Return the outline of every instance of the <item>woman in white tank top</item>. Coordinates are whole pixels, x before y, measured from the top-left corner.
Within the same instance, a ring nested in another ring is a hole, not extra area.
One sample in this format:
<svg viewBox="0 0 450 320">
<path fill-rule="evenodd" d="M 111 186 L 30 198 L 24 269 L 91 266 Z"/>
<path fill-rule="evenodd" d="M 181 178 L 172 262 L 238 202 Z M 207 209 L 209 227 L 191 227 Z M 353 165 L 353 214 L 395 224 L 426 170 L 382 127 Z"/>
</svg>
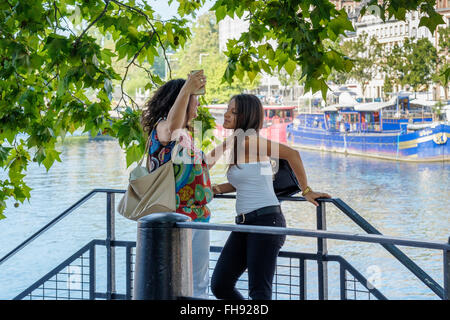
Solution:
<svg viewBox="0 0 450 320">
<path fill-rule="evenodd" d="M 303 197 L 318 207 L 317 198 L 331 198 L 328 194 L 313 191 L 308 185 L 305 171 L 299 152 L 287 146 L 265 139 L 259 135 L 259 131 L 262 127 L 264 119 L 264 111 L 260 101 L 255 95 L 241 94 L 231 98 L 227 111 L 224 116 L 223 128 L 235 130 L 233 136 L 222 145 L 231 149 L 231 159 L 227 173 L 228 183 L 213 186 L 214 194 L 226 193 L 236 191 L 236 223 L 240 224 L 285 227 L 286 225 L 278 200 L 273 190 L 271 158 L 287 160 L 296 176 L 301 188 Z M 285 240 L 285 236 L 236 232 L 232 232 L 225 245 L 217 262 L 211 281 L 211 290 L 218 299 L 244 299 L 235 286 L 237 281 L 244 271 L 248 268 L 249 286 L 249 296 L 253 299 L 271 299 L 272 293 L 272 282 L 276 266 L 276 258 Z M 223 153 L 213 151 L 209 156 L 208 162 L 215 163 L 211 158 L 218 157 Z"/>
</svg>

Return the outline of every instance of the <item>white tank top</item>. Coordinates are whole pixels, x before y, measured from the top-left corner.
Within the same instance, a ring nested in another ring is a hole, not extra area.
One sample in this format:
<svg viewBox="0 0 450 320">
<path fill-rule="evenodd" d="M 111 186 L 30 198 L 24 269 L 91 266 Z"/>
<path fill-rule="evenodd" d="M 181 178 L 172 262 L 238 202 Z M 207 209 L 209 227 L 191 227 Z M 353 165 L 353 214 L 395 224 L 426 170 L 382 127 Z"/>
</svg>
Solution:
<svg viewBox="0 0 450 320">
<path fill-rule="evenodd" d="M 244 214 L 266 206 L 280 205 L 273 188 L 272 167 L 269 161 L 264 162 L 254 162 L 235 165 L 230 168 L 227 173 L 228 180 L 236 190 L 236 210 L 237 214 Z"/>
</svg>

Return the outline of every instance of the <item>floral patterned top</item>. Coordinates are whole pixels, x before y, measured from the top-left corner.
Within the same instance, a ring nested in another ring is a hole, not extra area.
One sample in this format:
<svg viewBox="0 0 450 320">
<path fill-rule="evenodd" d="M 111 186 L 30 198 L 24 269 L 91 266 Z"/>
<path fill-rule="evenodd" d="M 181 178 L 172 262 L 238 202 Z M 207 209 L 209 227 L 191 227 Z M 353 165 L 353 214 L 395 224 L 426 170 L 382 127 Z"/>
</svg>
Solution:
<svg viewBox="0 0 450 320">
<path fill-rule="evenodd" d="M 202 222 L 208 222 L 210 218 L 210 211 L 207 205 L 213 198 L 208 166 L 204 159 L 204 153 L 195 147 L 193 139 L 190 134 L 185 132 L 178 141 L 177 152 L 175 158 L 177 159 L 172 159 L 173 163 L 175 177 L 176 205 L 176 212 L 182 214 L 189 216 L 193 221 Z M 165 147 L 158 141 L 156 127 L 151 133 L 151 139 L 149 147 L 149 168 L 151 172 L 171 159 L 172 150 L 175 145 L 175 141 L 171 141 Z"/>
</svg>

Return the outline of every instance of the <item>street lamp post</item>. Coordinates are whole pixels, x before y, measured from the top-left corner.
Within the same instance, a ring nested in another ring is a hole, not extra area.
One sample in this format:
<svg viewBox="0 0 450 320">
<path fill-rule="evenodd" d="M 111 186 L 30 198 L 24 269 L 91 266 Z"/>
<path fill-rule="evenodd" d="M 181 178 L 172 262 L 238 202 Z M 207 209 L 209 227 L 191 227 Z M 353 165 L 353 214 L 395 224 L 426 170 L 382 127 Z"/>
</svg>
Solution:
<svg viewBox="0 0 450 320">
<path fill-rule="evenodd" d="M 210 54 L 206 53 L 200 53 L 199 56 L 199 65 L 203 64 L 202 63 L 202 56 L 207 56 Z"/>
</svg>

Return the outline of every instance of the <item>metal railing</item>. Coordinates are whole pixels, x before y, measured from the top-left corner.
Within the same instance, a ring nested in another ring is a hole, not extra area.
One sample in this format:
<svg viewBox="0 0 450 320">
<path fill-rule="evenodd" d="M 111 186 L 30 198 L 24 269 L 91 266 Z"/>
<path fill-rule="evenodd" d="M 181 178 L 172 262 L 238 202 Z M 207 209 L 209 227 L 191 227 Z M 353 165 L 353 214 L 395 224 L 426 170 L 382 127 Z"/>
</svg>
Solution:
<svg viewBox="0 0 450 320">
<path fill-rule="evenodd" d="M 56 300 L 112 299 L 117 300 L 129 300 L 133 298 L 133 288 L 136 242 L 116 241 L 112 242 L 113 248 L 126 248 L 125 268 L 120 270 L 124 273 L 125 284 L 123 291 L 110 293 L 100 292 L 96 287 L 97 281 L 95 276 L 97 269 L 96 248 L 101 247 L 106 248 L 106 240 L 93 240 L 87 244 L 32 285 L 14 298 L 14 300 L 43 300 L 47 299 Z M 308 296 L 307 284 L 308 280 L 308 260 L 317 264 L 318 258 L 317 254 L 280 251 L 273 286 L 274 290 L 273 294 L 275 299 L 307 300 Z M 365 277 L 340 256 L 332 255 L 327 255 L 326 261 L 330 263 L 337 263 L 339 272 L 339 299 L 348 300 L 361 298 L 370 300 L 375 299 L 383 300 L 387 298 L 369 283 Z M 248 297 L 247 276 L 246 272 L 238 281 L 238 288 L 244 297 Z M 210 247 L 212 257 L 210 271 L 214 270 L 214 263 L 218 260 L 213 256 L 218 256 L 222 248 L 217 246 Z M 209 297 L 214 298 L 210 290 Z"/>
<path fill-rule="evenodd" d="M 309 280 L 308 275 L 309 266 L 308 261 L 317 264 L 321 257 L 313 253 L 306 253 L 281 251 L 278 256 L 273 285 L 273 296 L 275 300 L 281 299 L 296 300 L 308 300 L 308 294 L 307 284 Z M 358 271 L 346 260 L 342 256 L 334 255 L 328 255 L 323 258 L 329 263 L 337 263 L 339 271 L 339 299 L 344 300 L 356 300 L 360 297 L 370 300 L 373 299 L 384 300 L 388 299 L 376 288 Z M 249 298 L 248 294 L 247 271 L 237 282 L 237 289 L 242 293 L 244 297 Z M 222 248 L 214 246 L 210 248 L 211 255 L 219 254 Z M 213 258 L 209 260 L 216 263 L 217 259 Z M 211 273 L 215 269 L 210 266 Z M 212 293 L 209 297 L 213 298 Z"/>
<path fill-rule="evenodd" d="M 130 300 L 132 297 L 132 292 L 134 256 L 133 251 L 136 245 L 136 242 L 124 241 L 109 241 L 96 239 L 91 241 L 21 293 L 12 300 L 30 299 L 28 300 L 41 299 L 43 300 L 48 299 L 56 300 L 60 299 L 69 300 L 101 299 L 112 300 Z M 109 245 L 112 248 L 125 248 L 125 291 L 122 293 L 117 293 L 115 288 L 116 280 L 111 274 L 107 276 L 107 288 L 106 292 L 97 292 L 97 283 L 96 272 L 98 272 L 97 267 L 96 248 L 101 247 L 108 248 Z"/>
<path fill-rule="evenodd" d="M 95 195 L 98 193 L 107 193 L 107 227 L 109 237 L 113 237 L 112 229 L 114 225 L 114 218 L 112 214 L 114 207 L 112 203 L 114 200 L 114 195 L 117 193 L 125 193 L 125 190 L 103 189 L 94 189 L 84 196 L 74 204 L 60 214 L 32 235 L 25 240 L 19 245 L 0 259 L 0 265 L 1 265 L 24 248 L 36 239 L 63 219 L 80 207 Z"/>
<path fill-rule="evenodd" d="M 317 253 L 313 254 L 293 252 L 280 252 L 280 258 L 284 257 L 298 261 L 296 266 L 299 276 L 295 278 L 297 282 L 289 290 L 296 286 L 300 288 L 298 292 L 287 296 L 303 299 L 307 297 L 306 290 L 306 277 L 304 265 L 306 260 L 316 260 L 317 266 L 318 299 L 328 299 L 328 262 L 339 262 L 340 274 L 340 299 L 348 299 L 351 292 L 355 293 L 363 290 L 348 289 L 345 284 L 350 281 L 354 284 L 359 283 L 368 295 L 380 299 L 386 298 L 379 291 L 372 287 L 362 275 L 342 257 L 329 255 L 327 251 L 327 239 L 367 242 L 380 244 L 427 286 L 441 299 L 450 299 L 450 244 L 384 236 L 357 213 L 340 199 L 324 199 L 319 201 L 316 213 L 317 230 L 312 230 L 270 227 L 235 225 L 222 225 L 207 223 L 179 223 L 178 228 L 185 228 L 282 234 L 306 237 L 312 237 L 317 239 Z M 106 193 L 106 210 L 107 236 L 105 240 L 94 240 L 26 290 L 16 298 L 32 297 L 53 297 L 35 292 L 46 290 L 45 283 L 50 284 L 52 277 L 56 277 L 53 283 L 58 284 L 57 274 L 63 278 L 65 273 L 72 274 L 74 269 L 70 267 L 70 263 L 77 261 L 82 281 L 81 298 L 98 299 L 128 299 L 132 297 L 132 284 L 133 250 L 135 242 L 115 241 L 115 224 L 114 213 L 116 193 L 124 193 L 124 190 L 104 189 L 94 189 L 10 252 L 0 259 L 0 265 L 11 258 L 26 246 L 75 210 L 97 193 Z M 443 288 L 439 284 L 399 249 L 396 245 L 443 250 Z M 362 235 L 326 231 L 326 202 L 334 205 L 367 233 Z M 95 260 L 95 246 L 106 246 L 106 269 L 107 281 L 106 292 L 98 294 L 95 290 Z M 115 250 L 119 247 L 126 247 L 126 292 L 118 294 L 116 290 L 116 279 Z M 306 201 L 301 197 L 279 197 L 280 201 Z M 235 195 L 217 195 L 218 199 L 234 199 Z M 90 288 L 88 294 L 83 286 L 88 284 Z M 90 272 L 84 272 L 88 261 Z M 212 247 L 211 253 L 221 249 Z M 89 259 L 82 255 L 89 251 Z M 348 280 L 347 274 L 351 276 L 354 280 Z M 63 268 L 70 268 L 69 272 Z"/>
<path fill-rule="evenodd" d="M 326 230 L 326 203 L 331 203 L 363 230 L 369 234 L 376 235 L 382 235 L 379 231 L 360 215 L 343 201 L 337 197 L 330 199 L 323 199 L 319 201 L 319 205 L 316 210 L 317 230 Z M 394 245 L 399 243 L 391 242 L 388 240 L 384 241 L 382 236 L 378 242 L 401 263 L 409 270 L 423 283 L 433 291 L 439 298 L 444 299 L 445 295 L 444 288 L 440 285 L 420 267 L 398 248 Z M 447 250 L 441 246 L 433 242 L 417 241 L 409 239 L 402 239 L 402 245 L 416 247 Z M 325 237 L 321 238 L 317 233 L 317 247 L 318 253 L 325 254 L 327 253 Z M 279 197 L 279 201 L 307 201 L 302 197 Z M 218 195 L 217 198 L 235 199 L 235 195 Z M 355 238 L 346 240 L 364 241 L 359 234 Z M 445 246 L 448 248 L 448 244 L 442 244 Z M 434 243 L 438 247 L 433 247 Z M 399 240 L 399 238 L 391 238 Z M 445 260 L 444 265 L 445 268 Z"/>
<path fill-rule="evenodd" d="M 408 266 L 408 262 L 402 263 L 410 269 L 416 272 L 420 269 L 420 274 L 424 276 L 428 283 L 423 282 L 431 289 L 438 291 L 437 295 L 442 299 L 449 299 L 449 277 L 448 272 L 450 269 L 450 243 L 439 243 L 427 241 L 414 240 L 397 237 L 390 237 L 376 234 L 372 235 L 364 235 L 325 231 L 275 227 L 218 224 L 206 223 L 184 222 L 179 222 L 175 225 L 180 228 L 184 228 L 227 231 L 281 235 L 287 235 L 317 238 L 317 241 L 324 242 L 329 239 L 364 242 L 369 243 L 377 243 L 388 248 L 393 255 L 404 254 L 394 245 L 442 250 L 444 263 L 443 270 L 445 289 L 441 287 L 427 274 L 414 263 Z M 327 243 L 323 243 L 323 245 L 318 247 L 317 254 L 309 257 L 314 257 L 318 264 L 318 287 L 320 300 L 328 298 L 328 289 L 327 262 L 336 259 L 349 265 L 341 256 L 331 256 L 325 253 Z M 375 296 L 382 299 L 385 298 L 375 287 Z M 368 281 L 360 276 L 359 278 L 360 282 Z M 366 288 L 373 287 L 373 285 L 367 282 Z M 357 271 L 352 266 L 353 271 Z"/>
</svg>

